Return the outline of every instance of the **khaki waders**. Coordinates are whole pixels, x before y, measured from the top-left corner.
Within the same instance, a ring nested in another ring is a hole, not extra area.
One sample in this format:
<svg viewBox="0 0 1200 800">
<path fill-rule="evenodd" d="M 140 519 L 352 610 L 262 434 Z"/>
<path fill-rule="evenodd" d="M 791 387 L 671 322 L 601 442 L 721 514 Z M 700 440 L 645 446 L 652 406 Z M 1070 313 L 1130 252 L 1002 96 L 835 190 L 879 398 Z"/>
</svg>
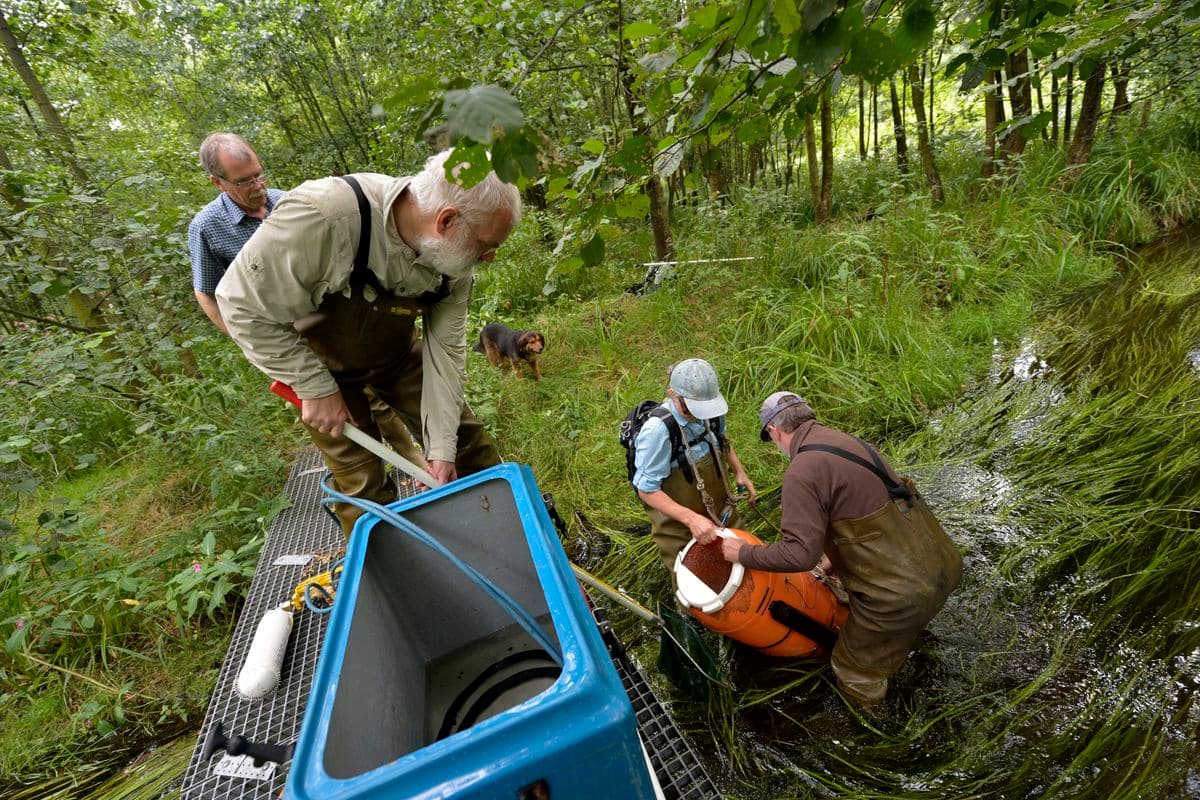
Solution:
<svg viewBox="0 0 1200 800">
<path fill-rule="evenodd" d="M 702 496 L 694 483 L 688 481 L 680 468 L 674 467 L 659 488 L 676 502 L 698 513 L 708 516 L 718 525 L 722 525 L 721 516 L 728 509 L 729 515 L 723 524 L 724 527 L 737 527 L 740 522 L 734 501 L 729 495 L 726 483 L 710 451 L 705 457 L 695 462 L 695 467 L 712 501 L 716 517 L 706 509 Z M 653 538 L 658 546 L 660 557 L 672 575 L 676 556 L 692 537 L 690 530 L 686 525 L 649 506 L 643 501 L 644 506 L 651 521 Z"/>
<path fill-rule="evenodd" d="M 397 413 L 401 422 L 411 430 L 421 430 L 422 342 L 416 335 L 415 318 L 426 310 L 417 300 L 383 293 L 370 302 L 356 289 L 349 299 L 340 293 L 328 294 L 317 311 L 294 325 L 335 378 L 355 426 L 377 439 L 381 432 L 372 415 L 366 388 Z M 397 499 L 395 490 L 380 459 L 343 436 L 337 439 L 305 426 L 320 451 L 339 492 L 384 504 Z M 501 462 L 491 438 L 464 401 L 459 426 L 455 466 L 459 476 L 468 475 Z M 355 506 L 336 502 L 333 507 L 347 536 L 363 512 Z"/>
<path fill-rule="evenodd" d="M 864 518 L 832 522 L 833 536 L 828 556 L 850 597 L 850 615 L 839 636 L 830 660 L 840 688 L 856 706 L 868 708 L 878 704 L 886 695 L 889 678 L 899 670 L 920 633 L 941 608 L 960 580 L 962 557 L 909 479 L 901 479 L 912 493 L 912 501 L 894 500 Z"/>
</svg>

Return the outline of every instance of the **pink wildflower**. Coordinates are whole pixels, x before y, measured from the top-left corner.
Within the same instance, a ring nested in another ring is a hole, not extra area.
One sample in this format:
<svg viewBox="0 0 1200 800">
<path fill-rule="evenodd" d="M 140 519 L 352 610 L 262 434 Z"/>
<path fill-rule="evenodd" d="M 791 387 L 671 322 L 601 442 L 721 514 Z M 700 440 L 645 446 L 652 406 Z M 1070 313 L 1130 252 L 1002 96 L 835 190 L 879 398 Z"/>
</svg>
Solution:
<svg viewBox="0 0 1200 800">
<path fill-rule="evenodd" d="M 24 619 L 17 619 L 15 622 L 15 626 L 18 631 L 24 628 L 26 623 Z"/>
<path fill-rule="evenodd" d="M 194 573 L 198 574 L 202 571 L 202 567 L 200 563 L 196 562 L 197 563 L 193 563 L 192 568 Z"/>
</svg>

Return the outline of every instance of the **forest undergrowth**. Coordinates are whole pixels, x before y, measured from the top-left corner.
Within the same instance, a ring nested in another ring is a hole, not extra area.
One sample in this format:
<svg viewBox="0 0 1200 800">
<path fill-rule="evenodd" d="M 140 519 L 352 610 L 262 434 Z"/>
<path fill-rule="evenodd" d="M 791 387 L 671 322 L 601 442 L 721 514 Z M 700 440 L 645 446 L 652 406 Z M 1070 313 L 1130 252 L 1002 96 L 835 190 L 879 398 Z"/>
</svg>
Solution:
<svg viewBox="0 0 1200 800">
<path fill-rule="evenodd" d="M 898 706 L 883 723 L 858 720 L 839 709 L 823 671 L 778 667 L 748 676 L 729 647 L 723 650 L 740 689 L 699 707 L 680 697 L 675 704 L 692 736 L 720 746 L 722 785 L 733 796 L 847 793 L 869 797 L 979 796 L 1008 768 L 1016 785 L 1107 786 L 1115 796 L 1157 796 L 1180 783 L 1173 745 L 1144 738 L 1195 718 L 1189 706 L 1143 707 L 1136 671 L 1104 685 L 1130 702 L 1071 705 L 1059 730 L 1048 733 L 1030 717 L 1084 668 L 1083 653 L 1104 664 L 1116 639 L 1137 642 L 1137 659 L 1166 661 L 1194 656 L 1200 608 L 1194 577 L 1195 484 L 1197 371 L 1138 370 L 1137 355 L 1088 351 L 1088 337 L 1070 322 L 1039 353 L 1080 397 L 1058 413 L 1039 388 L 1008 383 L 1009 402 L 988 414 L 995 364 L 1020 353 L 1029 331 L 1072 303 L 1085 305 L 1133 268 L 1132 250 L 1196 220 L 1200 209 L 1200 155 L 1164 124 L 1153 137 L 1128 132 L 1099 146 L 1069 191 L 1061 191 L 1062 153 L 1031 146 L 1014 174 L 978 180 L 970 139 L 944 144 L 947 203 L 937 207 L 886 164 L 846 160 L 840 167 L 834 223 L 813 228 L 804 192 L 760 185 L 717 203 L 675 205 L 676 242 L 680 264 L 644 294 L 625 291 L 643 280 L 647 234 L 632 227 L 599 267 L 559 270 L 532 214 L 477 281 L 472 332 L 491 320 L 542 330 L 548 342 L 541 382 L 518 379 L 470 356 L 468 398 L 508 459 L 526 463 L 572 521 L 568 552 L 650 605 L 669 592 L 624 473 L 615 425 L 638 400 L 662 396 L 667 366 L 690 355 L 713 361 L 730 404 L 729 432 L 771 515 L 783 462 L 757 439 L 757 403 L 769 392 L 786 387 L 804 394 L 823 421 L 875 441 L 941 499 L 974 577 L 969 592 L 934 632 L 968 652 L 982 641 L 949 630 L 952 623 L 1010 632 L 1011 648 L 1036 650 L 1026 677 L 976 663 L 972 681 L 923 684 L 917 666 L 901 674 Z M 232 345 L 198 319 L 186 353 L 159 353 L 160 370 L 139 375 L 136 399 L 105 392 L 121 344 L 103 340 L 64 356 L 74 338 L 45 328 L 3 337 L 0 358 L 8 383 L 0 404 L 0 467 L 8 473 L 0 534 L 0 728 L 0 790 L 47 779 L 200 722 L 271 518 L 282 506 L 287 464 L 304 443 L 298 424 Z M 983 471 L 1000 464 L 1026 487 L 1039 486 L 1001 514 L 1020 530 L 1023 510 L 1036 506 L 1040 529 L 1003 539 L 971 533 L 971 516 L 990 504 L 971 492 L 940 496 L 933 484 L 948 464 Z M 1195 347 L 1195 274 L 1162 287 L 1147 273 L 1144 298 L 1178 323 L 1158 330 L 1182 356 Z M 784 744 L 822 726 L 857 742 L 871 757 L 831 750 L 804 763 Z M 1019 607 L 1030 627 L 1020 635 L 1010 626 L 1013 595 L 991 583 L 1073 588 Z M 1111 784 L 1088 776 L 1112 751 L 1145 755 Z M 998 423 L 1024 407 L 1045 439 L 1025 440 Z M 653 639 L 629 620 L 617 620 L 644 663 L 653 663 Z M 1009 737 L 1039 738 L 1046 755 L 1022 761 Z M 1111 431 L 1149 414 L 1156 421 L 1119 440 Z M 1051 621 L 1075 615 L 1084 620 L 1069 638 Z M 911 760 L 931 765 L 918 781 Z M 1057 637 L 1029 642 L 1028 629 Z M 912 785 L 888 788 L 888 774 Z M 1093 509 L 1108 508 L 1103 527 Z"/>
</svg>

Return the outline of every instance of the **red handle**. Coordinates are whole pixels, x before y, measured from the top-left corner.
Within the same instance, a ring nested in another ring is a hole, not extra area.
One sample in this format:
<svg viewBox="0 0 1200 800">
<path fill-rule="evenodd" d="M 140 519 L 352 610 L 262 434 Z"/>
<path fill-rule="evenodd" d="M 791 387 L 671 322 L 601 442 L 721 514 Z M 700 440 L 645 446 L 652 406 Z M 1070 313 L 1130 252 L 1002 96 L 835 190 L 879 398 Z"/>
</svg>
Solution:
<svg viewBox="0 0 1200 800">
<path fill-rule="evenodd" d="M 302 408 L 302 401 L 290 386 L 280 381 L 274 380 L 270 387 L 270 391 L 278 395 L 298 408 Z"/>
</svg>

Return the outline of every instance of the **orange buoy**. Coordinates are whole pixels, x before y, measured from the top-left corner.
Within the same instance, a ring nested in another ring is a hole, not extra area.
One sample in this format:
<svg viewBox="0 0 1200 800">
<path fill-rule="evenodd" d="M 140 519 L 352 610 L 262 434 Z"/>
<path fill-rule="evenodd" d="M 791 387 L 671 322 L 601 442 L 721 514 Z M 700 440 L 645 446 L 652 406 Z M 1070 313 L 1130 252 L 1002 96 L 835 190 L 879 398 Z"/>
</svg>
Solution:
<svg viewBox="0 0 1200 800">
<path fill-rule="evenodd" d="M 809 572 L 783 573 L 752 570 L 723 560 L 720 540 L 705 546 L 693 539 L 680 551 L 675 563 L 677 598 L 690 614 L 710 629 L 771 656 L 802 658 L 827 657 L 848 615 L 848 607 L 839 603 L 832 589 Z M 725 538 L 736 537 L 753 544 L 763 543 L 755 535 L 741 529 L 725 529 L 718 532 Z"/>
</svg>

